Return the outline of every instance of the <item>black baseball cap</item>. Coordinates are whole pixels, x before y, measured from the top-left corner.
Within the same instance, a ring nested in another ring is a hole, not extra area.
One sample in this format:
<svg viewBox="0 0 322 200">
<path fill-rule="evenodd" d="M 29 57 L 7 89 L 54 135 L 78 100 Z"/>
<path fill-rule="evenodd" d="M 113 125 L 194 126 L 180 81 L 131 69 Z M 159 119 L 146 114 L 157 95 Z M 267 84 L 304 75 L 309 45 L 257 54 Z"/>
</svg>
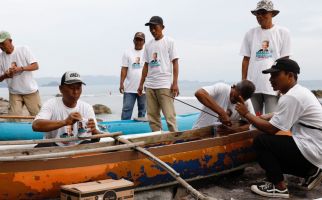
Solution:
<svg viewBox="0 0 322 200">
<path fill-rule="evenodd" d="M 83 83 L 81 84 L 86 85 L 81 79 L 80 74 L 74 71 L 68 71 L 64 73 L 61 79 L 61 85 L 68 84 L 66 85 L 77 83 Z"/>
<path fill-rule="evenodd" d="M 163 19 L 161 17 L 157 16 L 152 16 L 149 22 L 145 24 L 145 26 L 156 25 L 162 25 L 163 27 Z"/>
<path fill-rule="evenodd" d="M 300 68 L 297 62 L 288 58 L 281 58 L 277 60 L 276 60 L 274 64 L 268 69 L 262 71 L 263 74 L 266 74 L 280 71 L 284 71 L 291 72 L 299 74 L 300 72 Z"/>
</svg>

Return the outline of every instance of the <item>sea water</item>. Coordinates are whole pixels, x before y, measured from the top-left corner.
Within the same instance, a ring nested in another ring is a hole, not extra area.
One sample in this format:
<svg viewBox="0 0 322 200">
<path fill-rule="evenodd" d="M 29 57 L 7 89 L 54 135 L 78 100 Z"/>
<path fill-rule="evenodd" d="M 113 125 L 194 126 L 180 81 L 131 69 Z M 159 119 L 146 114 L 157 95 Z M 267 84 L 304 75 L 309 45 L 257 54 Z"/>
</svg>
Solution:
<svg viewBox="0 0 322 200">
<path fill-rule="evenodd" d="M 114 85 L 87 85 L 83 86 L 83 91 L 80 99 L 92 105 L 97 104 L 102 104 L 108 106 L 111 110 L 113 114 L 107 114 L 99 115 L 96 117 L 105 121 L 116 120 L 120 120 L 121 116 L 123 101 L 123 95 L 118 92 L 119 85 Z M 201 87 L 197 82 L 195 85 L 191 85 L 187 86 L 183 85 L 180 86 L 180 94 L 177 98 L 182 101 L 189 104 L 202 109 L 202 106 L 194 96 L 195 91 Z M 41 101 L 44 102 L 51 98 L 60 93 L 58 86 L 54 87 L 39 87 L 40 97 L 41 95 Z M 178 101 L 175 101 L 175 108 L 177 114 L 185 114 L 199 112 L 198 110 Z M 311 90 L 322 89 L 322 81 L 305 81 L 299 83 Z M 8 88 L 0 88 L 0 97 L 8 99 Z M 137 104 L 135 104 L 132 116 L 132 118 L 137 117 Z"/>
<path fill-rule="evenodd" d="M 123 95 L 119 93 L 118 89 L 119 85 L 83 85 L 83 91 L 80 99 L 92 105 L 97 104 L 102 104 L 107 106 L 112 110 L 112 114 L 97 115 L 97 117 L 105 121 L 116 120 L 121 120 L 121 115 L 123 103 Z M 202 106 L 197 100 L 194 96 L 194 91 L 199 88 L 188 88 L 190 89 L 181 90 L 178 99 L 192 105 L 197 107 L 202 108 Z M 56 87 L 39 87 L 39 92 L 41 97 L 41 101 L 44 102 L 51 98 L 55 98 L 55 95 L 60 94 L 58 86 Z M 175 101 L 175 108 L 177 114 L 185 114 L 199 112 L 198 110 L 177 101 Z M 0 97 L 8 99 L 8 88 L 0 88 Z M 132 118 L 137 117 L 137 104 L 135 104 L 133 111 Z"/>
</svg>

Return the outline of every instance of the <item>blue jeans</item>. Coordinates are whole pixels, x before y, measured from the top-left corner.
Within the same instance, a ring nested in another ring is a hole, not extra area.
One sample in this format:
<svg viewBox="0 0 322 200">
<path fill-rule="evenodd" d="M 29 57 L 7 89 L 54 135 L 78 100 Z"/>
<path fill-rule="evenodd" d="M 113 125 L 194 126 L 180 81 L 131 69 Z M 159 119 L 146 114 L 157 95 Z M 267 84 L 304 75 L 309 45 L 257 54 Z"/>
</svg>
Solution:
<svg viewBox="0 0 322 200">
<path fill-rule="evenodd" d="M 131 118 L 135 102 L 137 99 L 138 111 L 138 117 L 145 117 L 146 109 L 146 97 L 144 93 L 142 96 L 140 96 L 136 93 L 124 93 L 123 98 L 123 105 L 121 119 L 124 120 L 130 120 Z"/>
</svg>

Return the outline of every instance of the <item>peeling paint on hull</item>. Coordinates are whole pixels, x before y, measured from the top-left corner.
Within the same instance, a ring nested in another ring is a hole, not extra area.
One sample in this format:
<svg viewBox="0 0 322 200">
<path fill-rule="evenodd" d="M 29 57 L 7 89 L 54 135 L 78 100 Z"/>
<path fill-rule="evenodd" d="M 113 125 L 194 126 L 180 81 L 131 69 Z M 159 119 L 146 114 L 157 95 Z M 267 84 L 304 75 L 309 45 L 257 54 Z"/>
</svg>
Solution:
<svg viewBox="0 0 322 200">
<path fill-rule="evenodd" d="M 155 186 L 174 181 L 174 179 L 165 171 L 148 159 L 136 152 L 128 150 L 129 151 L 100 153 L 66 158 L 42 160 L 13 162 L 0 162 L 0 199 L 42 199 L 59 197 L 59 190 L 61 185 L 112 178 L 115 179 L 124 178 L 134 182 L 136 187 L 144 187 Z M 226 170 L 230 170 L 238 167 L 246 163 L 253 162 L 255 158 L 254 152 L 251 148 L 252 140 L 251 136 L 234 142 L 225 142 L 221 145 L 217 145 L 218 141 L 212 138 L 199 141 L 154 147 L 147 149 L 179 172 L 184 179 L 199 178 L 217 174 Z"/>
</svg>

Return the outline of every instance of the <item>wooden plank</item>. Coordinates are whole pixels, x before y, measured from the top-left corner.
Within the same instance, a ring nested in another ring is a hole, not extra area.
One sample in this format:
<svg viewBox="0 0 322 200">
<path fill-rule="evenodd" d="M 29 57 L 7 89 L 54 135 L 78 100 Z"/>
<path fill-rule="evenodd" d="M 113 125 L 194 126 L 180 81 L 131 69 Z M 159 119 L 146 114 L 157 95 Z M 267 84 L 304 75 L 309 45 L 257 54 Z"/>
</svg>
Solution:
<svg viewBox="0 0 322 200">
<path fill-rule="evenodd" d="M 94 139 L 102 138 L 107 137 L 113 137 L 118 136 L 123 134 L 120 132 L 116 132 L 114 133 L 106 133 L 94 135 L 87 137 L 80 137 L 62 138 L 45 139 L 33 140 L 22 140 L 4 141 L 0 141 L 0 145 L 17 145 L 34 144 L 48 143 L 59 142 L 67 142 L 83 140 Z"/>
<path fill-rule="evenodd" d="M 129 140 L 133 142 L 140 141 L 145 141 L 146 146 L 147 145 L 152 144 L 166 142 L 170 142 L 168 141 L 174 142 L 180 140 L 193 140 L 202 138 L 206 138 L 213 137 L 212 128 L 213 127 L 206 127 L 198 129 L 178 132 L 174 132 L 162 133 L 158 135 L 140 137 L 139 135 L 137 138 L 130 138 Z"/>
<path fill-rule="evenodd" d="M 135 143 L 121 145 L 118 145 L 105 147 L 90 149 L 79 150 L 62 152 L 55 153 L 41 154 L 32 155 L 16 156 L 1 156 L 0 158 L 0 162 L 11 161 L 27 161 L 43 159 L 55 158 L 64 157 L 68 157 L 77 155 L 90 153 L 105 152 L 111 151 L 120 150 L 130 149 L 136 146 L 145 144 L 143 143 L 145 142 L 139 142 Z"/>
</svg>

